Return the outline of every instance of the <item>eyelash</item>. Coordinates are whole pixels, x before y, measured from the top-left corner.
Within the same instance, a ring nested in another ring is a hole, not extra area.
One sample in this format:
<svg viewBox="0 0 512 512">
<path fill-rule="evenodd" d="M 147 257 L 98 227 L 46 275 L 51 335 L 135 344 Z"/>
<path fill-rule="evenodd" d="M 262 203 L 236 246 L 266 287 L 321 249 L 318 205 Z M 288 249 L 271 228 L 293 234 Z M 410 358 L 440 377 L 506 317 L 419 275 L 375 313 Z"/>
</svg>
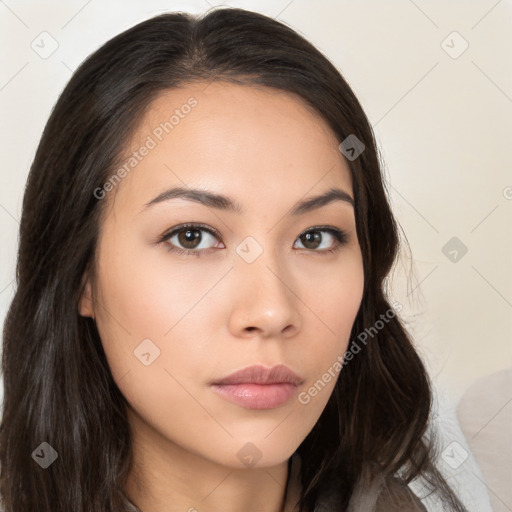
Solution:
<svg viewBox="0 0 512 512">
<path fill-rule="evenodd" d="M 317 226 L 308 229 L 301 233 L 298 238 L 306 233 L 315 232 L 327 232 L 334 236 L 335 242 L 335 248 L 325 250 L 305 249 L 306 250 L 319 253 L 323 255 L 332 254 L 340 250 L 342 246 L 346 244 L 348 240 L 348 236 L 346 232 L 339 229 L 326 226 Z M 158 241 L 158 243 L 162 243 L 166 242 L 176 234 L 177 234 L 188 229 L 200 231 L 205 231 L 219 239 L 221 238 L 217 230 L 202 224 L 190 223 L 173 228 L 171 231 L 165 233 Z M 182 255 L 192 255 L 198 257 L 202 256 L 205 252 L 209 252 L 209 249 L 194 250 L 190 249 L 182 249 L 178 247 L 168 244 L 167 250 L 170 252 Z"/>
</svg>

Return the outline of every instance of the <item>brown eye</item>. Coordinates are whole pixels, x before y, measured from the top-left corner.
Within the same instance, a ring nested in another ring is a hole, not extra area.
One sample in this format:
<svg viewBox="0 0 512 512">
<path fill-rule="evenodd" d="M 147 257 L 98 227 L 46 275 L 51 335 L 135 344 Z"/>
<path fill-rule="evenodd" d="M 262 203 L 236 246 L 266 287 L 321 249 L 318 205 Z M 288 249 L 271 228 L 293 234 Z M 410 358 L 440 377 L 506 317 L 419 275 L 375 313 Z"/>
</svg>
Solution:
<svg viewBox="0 0 512 512">
<path fill-rule="evenodd" d="M 317 249 L 320 244 L 322 240 L 322 237 L 318 231 L 314 232 L 308 232 L 300 236 L 300 239 L 304 246 L 308 249 Z"/>
<path fill-rule="evenodd" d="M 316 229 L 311 229 L 301 234 L 298 239 L 301 242 L 305 249 L 311 250 L 315 252 L 334 252 L 344 244 L 346 243 L 348 238 L 345 232 L 337 229 L 329 228 L 314 228 Z M 326 242 L 327 247 L 319 248 L 323 242 Z M 322 235 L 322 233 L 327 233 L 329 236 Z"/>
<path fill-rule="evenodd" d="M 220 234 L 212 228 L 197 224 L 180 225 L 161 237 L 160 242 L 166 242 L 169 252 L 174 252 L 178 254 L 198 256 L 208 253 L 214 246 L 215 240 L 220 240 Z M 298 247 L 314 252 L 322 254 L 329 254 L 334 252 L 341 248 L 348 240 L 348 235 L 343 231 L 336 228 L 326 227 L 310 228 L 297 237 L 303 247 Z M 201 247 L 204 243 L 206 247 Z"/>
<path fill-rule="evenodd" d="M 160 241 L 169 245 L 168 250 L 180 254 L 188 254 L 198 256 L 207 251 L 215 245 L 215 241 L 218 237 L 217 233 L 210 228 L 204 227 L 200 225 L 183 225 L 174 229 L 170 232 L 162 237 Z"/>
<path fill-rule="evenodd" d="M 195 229 L 188 229 L 184 230 L 180 230 L 178 233 L 177 238 L 179 242 L 184 248 L 189 249 L 195 249 L 200 243 L 202 239 L 202 235 L 200 233 L 201 230 Z"/>
</svg>

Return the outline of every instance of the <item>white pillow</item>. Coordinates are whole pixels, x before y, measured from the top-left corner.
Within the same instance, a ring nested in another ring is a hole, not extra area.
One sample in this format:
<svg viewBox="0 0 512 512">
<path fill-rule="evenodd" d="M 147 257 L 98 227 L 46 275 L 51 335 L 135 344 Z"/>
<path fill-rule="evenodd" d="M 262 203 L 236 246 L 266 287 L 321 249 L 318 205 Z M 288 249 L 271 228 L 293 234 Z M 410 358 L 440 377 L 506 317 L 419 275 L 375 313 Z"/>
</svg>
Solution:
<svg viewBox="0 0 512 512">
<path fill-rule="evenodd" d="M 434 398 L 432 426 L 435 430 L 439 445 L 439 453 L 436 462 L 437 467 L 469 512 L 493 512 L 482 473 L 470 449 L 458 422 L 456 414 L 456 405 L 446 391 L 433 388 Z M 410 488 L 420 497 L 428 512 L 446 512 L 444 508 L 435 495 L 427 495 L 425 488 L 421 481 L 416 480 L 410 484 Z"/>
<path fill-rule="evenodd" d="M 457 408 L 457 414 L 460 426 L 481 469 L 489 492 L 490 500 L 494 512 L 510 512 L 512 508 L 512 367 L 484 377 L 474 382 L 463 396 Z"/>
</svg>

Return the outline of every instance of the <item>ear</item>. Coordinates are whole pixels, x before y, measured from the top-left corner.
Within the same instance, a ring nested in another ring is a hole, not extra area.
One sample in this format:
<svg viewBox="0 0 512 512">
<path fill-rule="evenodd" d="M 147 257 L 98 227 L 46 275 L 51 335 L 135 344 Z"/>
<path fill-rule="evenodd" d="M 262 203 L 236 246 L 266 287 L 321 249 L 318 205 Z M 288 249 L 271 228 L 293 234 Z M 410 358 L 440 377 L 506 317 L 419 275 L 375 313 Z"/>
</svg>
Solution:
<svg viewBox="0 0 512 512">
<path fill-rule="evenodd" d="M 90 279 L 87 275 L 87 273 L 85 273 L 82 280 L 82 293 L 79 302 L 79 312 L 81 316 L 89 317 L 94 318 L 94 311 L 92 293 L 92 289 Z"/>
</svg>

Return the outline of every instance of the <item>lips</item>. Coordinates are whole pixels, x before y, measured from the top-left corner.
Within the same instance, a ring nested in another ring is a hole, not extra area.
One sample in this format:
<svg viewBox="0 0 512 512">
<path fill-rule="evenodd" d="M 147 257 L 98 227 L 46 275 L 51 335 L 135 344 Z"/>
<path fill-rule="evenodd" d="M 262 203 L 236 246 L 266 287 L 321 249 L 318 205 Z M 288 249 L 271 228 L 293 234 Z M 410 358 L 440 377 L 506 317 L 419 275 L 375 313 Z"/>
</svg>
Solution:
<svg viewBox="0 0 512 512">
<path fill-rule="evenodd" d="M 282 364 L 269 368 L 259 365 L 252 366 L 239 370 L 220 380 L 213 382 L 213 384 L 220 385 L 247 384 L 274 384 L 285 383 L 297 386 L 301 384 L 303 380 L 285 365 Z"/>
<path fill-rule="evenodd" d="M 281 406 L 290 400 L 304 380 L 283 364 L 268 368 L 259 365 L 249 367 L 235 372 L 224 378 L 212 383 L 213 390 L 221 397 L 226 400 L 248 409 L 271 409 Z"/>
</svg>

